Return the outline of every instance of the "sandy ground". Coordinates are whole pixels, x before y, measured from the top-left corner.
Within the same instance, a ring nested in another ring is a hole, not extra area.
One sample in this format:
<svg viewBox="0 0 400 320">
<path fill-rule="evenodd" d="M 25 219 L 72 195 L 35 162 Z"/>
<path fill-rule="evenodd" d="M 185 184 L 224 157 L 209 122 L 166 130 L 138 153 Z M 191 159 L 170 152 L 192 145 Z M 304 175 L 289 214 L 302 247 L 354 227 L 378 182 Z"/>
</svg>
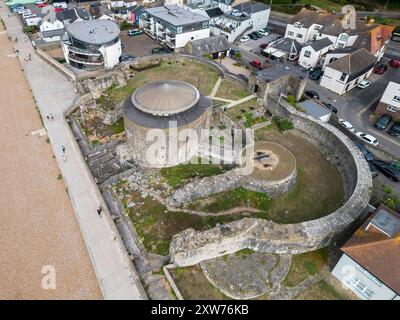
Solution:
<svg viewBox="0 0 400 320">
<path fill-rule="evenodd" d="M 102 295 L 82 236 L 62 179 L 58 179 L 59 171 L 49 144 L 45 136 L 41 138 L 31 136 L 31 131 L 43 128 L 28 84 L 17 59 L 13 56 L 13 48 L 0 24 L 0 202 L 0 299 L 101 299 Z M 43 267 L 48 265 L 55 266 L 55 289 L 42 289 Z"/>
</svg>

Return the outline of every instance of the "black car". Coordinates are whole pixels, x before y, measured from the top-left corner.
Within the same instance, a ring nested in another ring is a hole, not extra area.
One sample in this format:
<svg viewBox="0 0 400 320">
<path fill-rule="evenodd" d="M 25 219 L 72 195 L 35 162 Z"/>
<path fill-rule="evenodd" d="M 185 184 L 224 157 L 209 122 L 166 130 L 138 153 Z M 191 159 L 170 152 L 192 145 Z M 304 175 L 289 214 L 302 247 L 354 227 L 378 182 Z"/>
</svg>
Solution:
<svg viewBox="0 0 400 320">
<path fill-rule="evenodd" d="M 392 118 L 390 115 L 384 115 L 376 121 L 375 126 L 377 129 L 382 130 L 386 129 L 386 128 L 389 124 L 391 122 Z"/>
<path fill-rule="evenodd" d="M 154 48 L 151 50 L 152 54 L 170 54 L 171 52 L 172 51 L 166 48 Z"/>
<path fill-rule="evenodd" d="M 306 98 L 307 97 L 313 99 L 317 99 L 317 100 L 319 99 L 319 95 L 316 91 L 312 90 L 307 90 L 309 91 L 305 91 Z"/>
<path fill-rule="evenodd" d="M 377 177 L 379 173 L 379 172 L 375 165 L 370 162 L 368 162 L 370 169 L 372 177 Z"/>
<path fill-rule="evenodd" d="M 399 136 L 400 134 L 400 123 L 397 123 L 393 125 L 388 132 L 390 135 L 395 136 Z"/>
<path fill-rule="evenodd" d="M 258 38 L 254 33 L 250 33 L 248 36 L 253 40 L 257 40 Z"/>
<path fill-rule="evenodd" d="M 318 68 L 314 70 L 309 73 L 309 78 L 313 80 L 319 80 L 322 76 L 324 72 L 321 68 Z"/>
<path fill-rule="evenodd" d="M 338 112 L 337 108 L 333 106 L 333 105 L 329 103 L 324 103 L 323 101 L 323 105 L 332 112 L 332 113 L 337 114 Z"/>
<path fill-rule="evenodd" d="M 136 56 L 129 55 L 123 55 L 120 57 L 120 61 L 123 62 L 131 61 L 136 58 L 134 57 Z"/>
<path fill-rule="evenodd" d="M 393 166 L 390 162 L 387 162 L 379 160 L 376 160 L 372 162 L 375 167 L 383 174 L 394 181 L 399 182 L 400 180 L 400 170 L 399 170 Z"/>
<path fill-rule="evenodd" d="M 262 38 L 263 36 L 260 32 L 256 31 L 253 32 L 258 38 Z"/>
<path fill-rule="evenodd" d="M 356 145 L 360 150 L 363 154 L 367 161 L 374 161 L 374 155 L 370 152 L 369 151 L 365 146 L 366 145 L 364 145 L 360 143 L 356 143 Z"/>
</svg>

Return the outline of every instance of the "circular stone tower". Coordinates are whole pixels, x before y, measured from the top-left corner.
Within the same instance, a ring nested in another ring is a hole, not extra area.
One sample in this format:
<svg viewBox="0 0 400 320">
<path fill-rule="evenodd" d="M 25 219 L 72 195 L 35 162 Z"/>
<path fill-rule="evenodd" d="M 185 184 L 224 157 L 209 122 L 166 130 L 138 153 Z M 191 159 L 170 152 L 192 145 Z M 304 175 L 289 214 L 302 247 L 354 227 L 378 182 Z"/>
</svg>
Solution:
<svg viewBox="0 0 400 320">
<path fill-rule="evenodd" d="M 172 80 L 164 80 L 151 83 L 139 88 L 129 97 L 125 101 L 123 107 L 125 128 L 127 135 L 127 142 L 131 147 L 134 159 L 144 166 L 149 167 L 171 167 L 187 161 L 197 153 L 202 134 L 200 130 L 210 128 L 212 101 L 199 92 L 194 86 L 185 82 Z"/>
</svg>

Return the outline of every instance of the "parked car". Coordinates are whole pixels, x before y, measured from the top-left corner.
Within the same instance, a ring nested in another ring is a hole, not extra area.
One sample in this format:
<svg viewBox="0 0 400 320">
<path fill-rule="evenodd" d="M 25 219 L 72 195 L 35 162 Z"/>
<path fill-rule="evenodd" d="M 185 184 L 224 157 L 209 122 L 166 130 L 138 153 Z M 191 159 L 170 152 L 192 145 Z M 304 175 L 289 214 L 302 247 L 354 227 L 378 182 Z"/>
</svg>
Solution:
<svg viewBox="0 0 400 320">
<path fill-rule="evenodd" d="M 366 148 L 364 144 L 360 143 L 356 143 L 356 145 L 360 150 L 364 156 L 367 161 L 373 161 L 375 159 L 373 154 Z"/>
<path fill-rule="evenodd" d="M 263 29 L 259 29 L 258 32 L 260 34 L 263 36 L 269 35 L 268 34 L 268 32 Z"/>
<path fill-rule="evenodd" d="M 347 130 L 351 132 L 354 132 L 355 130 L 354 126 L 350 123 L 347 121 L 343 119 L 339 119 L 339 124 L 345 128 Z"/>
<path fill-rule="evenodd" d="M 262 29 L 268 33 L 272 33 L 273 32 L 273 28 L 271 27 L 266 27 Z"/>
<path fill-rule="evenodd" d="M 321 68 L 317 68 L 315 69 L 309 73 L 309 78 L 313 80 L 319 80 L 322 76 L 324 72 Z"/>
<path fill-rule="evenodd" d="M 54 10 L 54 12 L 63 12 L 64 10 L 64 9 L 59 7 L 55 7 Z"/>
<path fill-rule="evenodd" d="M 312 90 L 307 90 L 309 91 L 305 91 L 306 98 L 307 97 L 313 99 L 317 99 L 317 100 L 319 99 L 319 95 L 316 91 Z"/>
<path fill-rule="evenodd" d="M 377 139 L 371 135 L 363 132 L 357 132 L 356 135 L 369 144 L 374 145 L 372 146 L 377 146 L 379 143 Z"/>
<path fill-rule="evenodd" d="M 248 81 L 249 80 L 248 77 L 243 74 L 237 74 L 237 77 L 245 81 Z"/>
<path fill-rule="evenodd" d="M 37 4 L 38 9 L 39 8 L 42 8 L 48 5 L 47 3 L 41 3 Z"/>
<path fill-rule="evenodd" d="M 363 89 L 364 89 L 370 86 L 371 85 L 371 81 L 367 80 L 362 80 L 357 86 L 358 88 Z"/>
<path fill-rule="evenodd" d="M 369 162 L 368 162 L 370 169 L 372 177 L 374 178 L 378 176 L 379 172 L 375 165 L 373 163 Z"/>
<path fill-rule="evenodd" d="M 252 60 L 251 62 L 250 60 L 250 65 L 259 70 L 263 69 L 262 68 L 262 63 L 258 60 Z"/>
<path fill-rule="evenodd" d="M 66 2 L 53 2 L 53 6 L 58 8 L 67 9 L 68 7 Z"/>
<path fill-rule="evenodd" d="M 392 120 L 392 117 L 389 115 L 384 115 L 376 121 L 375 126 L 378 130 L 385 130 L 386 128 Z"/>
<path fill-rule="evenodd" d="M 387 162 L 379 160 L 375 160 L 374 162 L 373 160 L 373 165 L 383 174 L 394 181 L 399 182 L 400 180 L 400 170 L 397 169 L 394 165 L 389 162 Z"/>
<path fill-rule="evenodd" d="M 132 29 L 128 31 L 128 35 L 131 36 L 135 36 L 143 34 L 143 31 L 138 29 Z"/>
<path fill-rule="evenodd" d="M 258 36 L 253 33 L 249 33 L 251 34 L 247 35 L 251 38 L 249 39 L 256 40 L 258 39 Z"/>
<path fill-rule="evenodd" d="M 382 63 L 383 64 L 378 65 L 374 70 L 374 73 L 379 74 L 383 74 L 387 71 L 388 67 L 387 65 Z"/>
<path fill-rule="evenodd" d="M 43 7 L 43 6 L 47 5 L 45 1 L 41 0 L 37 0 L 36 2 L 35 0 L 35 5 L 39 7 Z"/>
<path fill-rule="evenodd" d="M 333 104 L 323 102 L 322 104 L 333 113 L 335 114 L 339 113 L 338 112 L 337 108 L 332 105 Z"/>
<path fill-rule="evenodd" d="M 242 43 L 249 41 L 251 39 L 250 36 L 246 36 L 248 35 L 244 36 L 240 39 L 241 44 Z"/>
<path fill-rule="evenodd" d="M 136 56 L 129 55 L 123 55 L 120 57 L 120 61 L 123 62 L 131 61 L 136 58 L 134 57 Z"/>
<path fill-rule="evenodd" d="M 170 54 L 172 51 L 166 48 L 160 47 L 162 48 L 156 47 L 158 48 L 154 48 L 151 50 L 152 54 Z"/>
<path fill-rule="evenodd" d="M 265 49 L 268 45 L 267 43 L 264 43 L 259 46 L 261 49 Z"/>
<path fill-rule="evenodd" d="M 400 134 L 400 123 L 396 123 L 389 129 L 388 134 L 389 134 L 393 136 L 399 136 Z"/>
<path fill-rule="evenodd" d="M 256 35 L 256 37 L 261 38 L 264 36 L 264 35 L 257 31 L 255 31 L 252 33 Z"/>
<path fill-rule="evenodd" d="M 395 68 L 399 68 L 400 66 L 400 60 L 398 59 L 391 59 L 390 61 L 390 65 Z"/>
</svg>

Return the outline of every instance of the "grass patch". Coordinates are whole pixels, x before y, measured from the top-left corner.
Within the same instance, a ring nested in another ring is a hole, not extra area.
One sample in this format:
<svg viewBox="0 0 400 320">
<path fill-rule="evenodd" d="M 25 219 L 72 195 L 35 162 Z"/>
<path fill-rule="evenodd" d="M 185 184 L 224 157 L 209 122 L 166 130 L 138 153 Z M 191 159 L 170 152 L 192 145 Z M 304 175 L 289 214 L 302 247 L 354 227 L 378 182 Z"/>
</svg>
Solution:
<svg viewBox="0 0 400 320">
<path fill-rule="evenodd" d="M 236 121 L 240 120 L 245 119 L 246 114 L 250 113 L 255 110 L 259 108 L 260 106 L 257 102 L 257 98 L 255 98 L 248 101 L 230 108 L 226 110 L 227 115 L 233 120 Z"/>
<path fill-rule="evenodd" d="M 321 280 L 314 286 L 308 290 L 305 291 L 298 296 L 297 295 L 296 300 L 346 300 L 346 298 L 344 297 L 339 293 L 330 285 L 325 281 Z"/>
<path fill-rule="evenodd" d="M 120 119 L 112 125 L 111 126 L 113 134 L 118 134 L 124 132 L 125 128 L 124 127 L 124 119 L 122 118 Z"/>
<path fill-rule="evenodd" d="M 248 91 L 246 89 L 239 85 L 227 80 L 223 80 L 218 89 L 216 96 L 222 98 L 234 100 L 238 100 L 250 95 Z"/>
<path fill-rule="evenodd" d="M 305 253 L 292 256 L 292 261 L 290 269 L 288 274 L 283 283 L 286 287 L 293 287 L 305 280 L 309 276 L 313 276 L 317 274 L 327 262 L 328 256 L 328 250 L 325 248 L 314 251 Z"/>
</svg>

